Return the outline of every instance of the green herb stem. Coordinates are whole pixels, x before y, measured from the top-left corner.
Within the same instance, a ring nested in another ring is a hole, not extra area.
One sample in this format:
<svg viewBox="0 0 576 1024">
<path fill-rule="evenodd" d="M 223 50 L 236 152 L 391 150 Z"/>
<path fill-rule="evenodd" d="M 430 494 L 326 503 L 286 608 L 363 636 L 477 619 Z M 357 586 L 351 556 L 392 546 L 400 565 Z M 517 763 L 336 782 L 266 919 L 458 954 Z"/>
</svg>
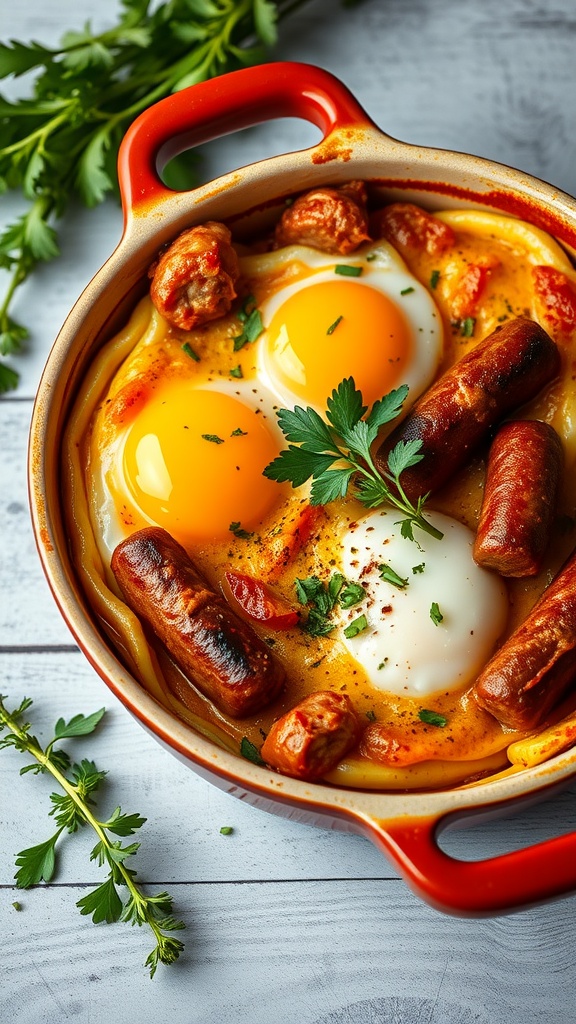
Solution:
<svg viewBox="0 0 576 1024">
<path fill-rule="evenodd" d="M 0 147 L 0 187 L 19 188 L 35 210 L 34 219 L 28 217 L 0 233 L 0 265 L 10 276 L 0 308 L 0 354 L 16 353 L 29 332 L 8 315 L 17 289 L 34 270 L 38 260 L 50 260 L 58 254 L 54 229 L 48 221 L 61 219 L 74 196 L 90 207 L 98 205 L 115 186 L 116 155 L 123 134 L 134 118 L 162 98 L 184 87 L 261 60 L 277 39 L 277 24 L 309 0 L 288 3 L 266 0 L 166 0 L 154 5 L 148 0 L 124 0 L 116 26 L 92 36 L 89 23 L 83 31 L 66 34 L 59 48 L 49 49 L 36 44 L 0 43 L 0 79 L 36 70 L 31 96 L 11 103 L 0 96 L 0 123 L 5 129 L 6 144 Z M 17 386 L 18 373 L 0 362 L 0 392 Z M 184 187 L 182 162 L 178 174 L 180 184 L 173 187 Z M 185 188 L 192 185 L 187 165 Z"/>
<path fill-rule="evenodd" d="M 32 770 L 50 773 L 73 806 L 65 807 L 66 798 L 52 794 L 53 810 L 58 827 L 46 843 L 22 852 L 16 859 L 21 868 L 16 877 L 18 887 L 27 888 L 42 878 L 48 880 L 53 872 L 55 846 L 64 829 L 75 833 L 80 823 L 89 825 L 100 841 L 92 854 L 92 859 L 98 858 L 101 864 L 106 862 L 110 868 L 109 880 L 78 902 L 81 912 L 93 914 L 93 921 L 110 921 L 120 920 L 149 925 L 157 944 L 146 961 L 152 978 L 159 962 L 174 963 L 183 947 L 182 942 L 164 933 L 184 926 L 168 916 L 171 900 L 167 894 L 146 896 L 135 881 L 135 872 L 125 865 L 124 860 L 138 849 L 139 843 L 124 847 L 110 839 L 108 832 L 121 836 L 132 835 L 146 820 L 138 815 L 122 815 L 119 807 L 108 821 L 100 821 L 90 809 L 90 796 L 105 773 L 97 771 L 92 762 L 81 762 L 90 772 L 82 775 L 77 765 L 71 768 L 76 771 L 77 784 L 67 778 L 64 770 L 71 762 L 62 750 L 55 751 L 54 746 L 61 738 L 91 733 L 102 717 L 103 710 L 87 718 L 79 714 L 67 724 L 62 719 L 57 723 L 54 737 L 43 750 L 36 738 L 29 733 L 29 724 L 20 725 L 19 719 L 32 702 L 26 699 L 15 713 L 8 712 L 0 696 L 0 732 L 7 728 L 9 736 L 0 740 L 0 747 L 11 746 L 31 756 L 39 767 L 27 766 L 20 773 Z M 113 888 L 115 883 L 125 885 L 130 896 L 124 905 Z M 30 860 L 39 853 L 43 859 L 39 870 L 36 861 Z M 109 899 L 111 893 L 116 904 L 112 909 Z"/>
</svg>

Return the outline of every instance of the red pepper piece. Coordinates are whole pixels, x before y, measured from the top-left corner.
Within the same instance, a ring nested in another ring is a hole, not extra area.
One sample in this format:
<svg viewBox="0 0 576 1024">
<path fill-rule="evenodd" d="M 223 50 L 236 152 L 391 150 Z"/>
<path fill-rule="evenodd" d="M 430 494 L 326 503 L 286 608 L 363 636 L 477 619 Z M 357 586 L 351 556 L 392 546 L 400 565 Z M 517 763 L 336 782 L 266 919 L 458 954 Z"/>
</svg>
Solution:
<svg viewBox="0 0 576 1024">
<path fill-rule="evenodd" d="M 274 630 L 287 630 L 296 626 L 300 617 L 299 611 L 293 609 L 274 594 L 266 584 L 251 576 L 233 571 L 226 571 L 225 578 L 231 594 L 243 613 L 249 618 Z"/>
<path fill-rule="evenodd" d="M 557 326 L 564 334 L 571 334 L 576 328 L 576 289 L 565 274 L 550 266 L 535 266 L 532 271 L 534 286 L 537 297 L 544 307 L 544 314 L 551 324 Z"/>
</svg>

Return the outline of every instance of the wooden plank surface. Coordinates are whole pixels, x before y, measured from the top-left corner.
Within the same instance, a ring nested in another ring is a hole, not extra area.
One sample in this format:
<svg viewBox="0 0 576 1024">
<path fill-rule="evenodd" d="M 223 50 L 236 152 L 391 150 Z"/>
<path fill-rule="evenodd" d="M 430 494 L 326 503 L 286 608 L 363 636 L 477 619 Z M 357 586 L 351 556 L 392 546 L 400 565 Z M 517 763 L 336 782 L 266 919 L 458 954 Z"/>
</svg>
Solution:
<svg viewBox="0 0 576 1024">
<path fill-rule="evenodd" d="M 15 751 L 0 752 L 0 930 L 3 966 L 0 994 L 1 1020 L 21 1024 L 102 1024 L 116 1018 L 130 1024 L 171 1020 L 176 1024 L 276 1024 L 473 1024 L 572 1024 L 576 1019 L 575 898 L 493 920 L 463 921 L 443 916 L 418 902 L 370 842 L 357 836 L 325 831 L 263 813 L 205 783 L 158 746 L 115 700 L 77 650 L 56 609 L 40 569 L 29 524 L 25 467 L 27 432 L 35 390 L 50 346 L 70 307 L 120 238 L 122 214 L 111 200 L 94 212 L 75 208 L 62 227 L 62 258 L 41 268 L 20 294 L 14 313 L 34 326 L 29 350 L 17 361 L 23 377 L 19 390 L 0 401 L 0 480 L 0 690 L 17 703 L 24 695 L 33 696 L 35 729 L 44 740 L 57 717 L 107 706 L 106 722 L 96 735 L 70 746 L 109 770 L 101 801 L 147 816 L 136 863 L 141 879 L 154 888 L 169 888 L 185 925 L 186 954 L 174 969 L 163 968 L 151 983 L 142 964 L 151 946 L 145 930 L 90 924 L 73 905 L 100 877 L 89 857 L 91 838 L 83 834 L 63 841 L 58 882 L 21 894 L 13 886 L 15 852 L 50 835 L 49 780 L 18 776 L 23 759 Z M 506 162 L 576 193 L 574 77 L 576 62 L 576 10 L 572 0 L 547 5 L 528 0 L 367 0 L 356 7 L 312 0 L 286 22 L 274 58 L 312 61 L 340 75 L 383 130 L 406 141 L 468 151 Z M 556 798 L 509 819 L 450 833 L 441 841 L 454 857 L 488 857 L 576 828 L 576 782 Z M 66 28 L 80 27 L 89 16 L 100 29 L 110 24 L 119 6 L 114 0 L 58 0 L 20 0 L 0 13 L 0 37 L 54 43 Z M 206 178 L 261 157 L 311 144 L 317 135 L 309 126 L 289 119 L 205 146 L 203 172 Z M 23 209 L 21 201 L 10 195 L 1 198 L 0 219 L 6 224 Z M 6 82 L 6 95 L 16 95 L 24 84 Z M 222 825 L 232 825 L 232 836 L 219 835 Z"/>
</svg>

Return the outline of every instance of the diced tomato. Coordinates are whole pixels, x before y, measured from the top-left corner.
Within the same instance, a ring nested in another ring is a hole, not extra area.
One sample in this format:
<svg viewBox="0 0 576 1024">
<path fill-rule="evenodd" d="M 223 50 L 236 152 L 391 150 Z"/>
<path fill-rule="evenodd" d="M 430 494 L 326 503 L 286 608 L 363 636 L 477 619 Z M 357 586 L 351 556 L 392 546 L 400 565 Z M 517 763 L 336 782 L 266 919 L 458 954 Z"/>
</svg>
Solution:
<svg viewBox="0 0 576 1024">
<path fill-rule="evenodd" d="M 249 575 L 227 570 L 225 577 L 231 594 L 243 613 L 249 618 L 274 630 L 287 630 L 293 627 L 299 622 L 300 612 L 292 608 L 272 592 L 268 586 L 261 581 Z"/>
<path fill-rule="evenodd" d="M 451 227 L 414 204 L 398 202 L 388 205 L 374 214 L 371 226 L 371 232 L 376 237 L 383 237 L 402 251 L 425 252 L 431 255 L 438 255 L 455 244 L 455 236 Z"/>
<path fill-rule="evenodd" d="M 544 315 L 561 331 L 566 334 L 571 334 L 576 328 L 576 287 L 563 272 L 549 266 L 536 266 L 532 268 L 533 281 L 536 294 L 543 307 Z"/>
<path fill-rule="evenodd" d="M 459 320 L 474 316 L 483 293 L 492 272 L 501 262 L 495 257 L 483 259 L 481 262 L 468 264 L 462 275 L 458 280 L 450 299 L 450 307 L 453 318 Z"/>
</svg>

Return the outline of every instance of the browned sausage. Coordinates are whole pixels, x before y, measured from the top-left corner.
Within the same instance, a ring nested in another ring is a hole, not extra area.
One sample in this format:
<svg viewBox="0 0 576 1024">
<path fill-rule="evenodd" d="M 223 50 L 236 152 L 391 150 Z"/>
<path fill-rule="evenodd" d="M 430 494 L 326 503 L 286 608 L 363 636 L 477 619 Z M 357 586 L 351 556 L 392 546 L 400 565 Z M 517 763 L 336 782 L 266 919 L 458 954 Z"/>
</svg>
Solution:
<svg viewBox="0 0 576 1024">
<path fill-rule="evenodd" d="M 550 538 L 563 464 L 563 451 L 560 439 L 554 428 L 544 422 L 532 420 L 506 422 L 497 432 L 489 451 L 484 494 L 479 523 L 473 551 L 475 562 L 509 577 L 522 577 L 538 574 Z"/>
<path fill-rule="evenodd" d="M 360 724 L 352 703 L 345 694 L 329 691 L 319 691 L 311 694 L 273 724 L 261 749 L 261 755 L 265 762 L 283 774 L 312 781 L 321 777 L 334 768 L 345 755 L 357 743 L 360 733 Z"/>
<path fill-rule="evenodd" d="M 184 673 L 218 708 L 234 717 L 242 718 L 259 711 L 276 697 L 284 685 L 285 675 L 282 666 L 276 662 L 267 646 L 250 627 L 228 607 L 222 596 L 209 589 L 183 548 L 163 529 L 152 527 L 134 533 L 115 548 L 111 564 L 116 579 L 129 607 L 153 630 Z"/>
<path fill-rule="evenodd" d="M 501 647 L 486 666 L 474 684 L 473 692 L 479 705 L 489 712 L 507 727 L 517 730 L 531 729 L 541 724 L 564 695 L 576 682 L 576 552 L 545 591 L 526 619 Z"/>
<path fill-rule="evenodd" d="M 278 247 L 293 244 L 303 244 L 331 253 L 347 254 L 353 252 L 363 242 L 369 239 L 366 209 L 366 189 L 362 182 L 352 182 L 341 188 L 321 188 L 307 193 L 296 199 L 285 211 L 275 229 L 275 242 Z"/>
<path fill-rule="evenodd" d="M 235 286 L 240 274 L 237 255 L 231 243 L 231 235 L 226 225 L 210 221 L 183 232 L 159 257 L 149 270 L 149 275 L 152 279 L 150 293 L 152 301 L 162 316 L 176 327 L 189 330 L 225 315 L 230 309 L 236 294 Z"/>
<path fill-rule="evenodd" d="M 415 405 L 406 418 L 380 446 L 375 459 L 378 470 L 385 471 L 390 450 L 400 441 L 422 440 L 422 461 L 404 471 L 401 477 L 401 485 L 412 502 L 419 496 L 438 489 L 453 476 L 479 447 L 492 427 L 509 413 L 531 399 L 559 373 L 560 357 L 556 345 L 546 332 L 534 321 L 521 317 L 507 323 L 483 340 L 440 378 Z"/>
<path fill-rule="evenodd" d="M 370 219 L 370 229 L 373 238 L 384 238 L 407 257 L 419 255 L 425 252 L 432 256 L 441 254 L 456 244 L 456 237 L 452 228 L 430 213 L 414 204 L 400 202 L 390 204 L 374 212 Z"/>
</svg>

